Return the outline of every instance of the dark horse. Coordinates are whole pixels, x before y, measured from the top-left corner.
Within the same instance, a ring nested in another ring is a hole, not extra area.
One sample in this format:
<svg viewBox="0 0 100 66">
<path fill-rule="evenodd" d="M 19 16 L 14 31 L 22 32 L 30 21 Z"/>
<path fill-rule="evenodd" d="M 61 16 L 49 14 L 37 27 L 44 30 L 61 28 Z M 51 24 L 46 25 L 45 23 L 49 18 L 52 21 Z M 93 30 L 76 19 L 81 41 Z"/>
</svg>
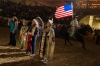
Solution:
<svg viewBox="0 0 100 66">
<path fill-rule="evenodd" d="M 82 43 L 83 48 L 85 49 L 83 50 L 86 50 L 84 42 L 84 36 L 90 33 L 94 33 L 93 32 L 92 28 L 88 25 L 85 25 L 80 28 L 76 30 L 74 35 L 77 40 Z M 63 37 L 65 40 L 65 44 L 66 46 L 66 41 L 68 41 L 68 43 L 69 43 L 73 46 L 70 42 L 69 39 L 70 41 L 69 32 L 68 31 L 69 27 L 67 27 L 63 26 L 61 30 L 61 33 Z"/>
</svg>

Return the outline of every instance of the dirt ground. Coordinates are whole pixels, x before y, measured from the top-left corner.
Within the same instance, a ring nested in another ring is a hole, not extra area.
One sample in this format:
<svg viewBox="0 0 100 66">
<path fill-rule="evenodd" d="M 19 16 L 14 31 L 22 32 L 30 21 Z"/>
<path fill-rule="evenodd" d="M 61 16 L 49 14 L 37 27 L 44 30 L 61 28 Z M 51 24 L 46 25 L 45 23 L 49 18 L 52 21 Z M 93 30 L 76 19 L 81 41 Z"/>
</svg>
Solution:
<svg viewBox="0 0 100 66">
<path fill-rule="evenodd" d="M 0 66 L 100 66 L 100 44 L 98 45 L 95 44 L 95 40 L 92 39 L 93 36 L 91 35 L 84 37 L 85 41 L 85 43 L 87 50 L 85 51 L 82 47 L 81 43 L 77 41 L 73 40 L 71 40 L 71 42 L 73 45 L 72 47 L 71 45 L 67 43 L 66 47 L 64 44 L 64 40 L 59 38 L 56 38 L 55 52 L 54 55 L 53 61 L 49 62 L 48 64 L 44 64 L 41 62 L 40 61 L 39 54 L 38 56 L 39 46 L 39 40 L 38 38 L 37 43 L 36 55 L 35 57 L 31 57 L 25 54 L 25 52 L 20 50 L 18 47 L 6 46 L 8 44 L 9 40 L 9 30 L 8 28 L 0 27 Z M 18 34 L 17 36 L 17 41 L 18 39 Z"/>
</svg>

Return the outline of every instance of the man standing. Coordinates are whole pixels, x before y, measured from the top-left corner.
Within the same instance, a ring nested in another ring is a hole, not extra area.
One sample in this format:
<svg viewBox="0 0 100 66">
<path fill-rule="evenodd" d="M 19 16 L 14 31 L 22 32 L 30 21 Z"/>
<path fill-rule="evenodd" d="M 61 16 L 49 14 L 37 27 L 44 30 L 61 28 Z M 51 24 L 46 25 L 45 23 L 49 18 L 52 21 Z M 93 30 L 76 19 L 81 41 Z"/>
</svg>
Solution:
<svg viewBox="0 0 100 66">
<path fill-rule="evenodd" d="M 42 35 L 42 39 L 40 45 L 40 53 L 39 51 L 40 57 L 43 59 L 41 61 L 44 63 L 46 63 L 51 60 L 52 60 L 54 52 L 55 42 L 55 33 L 53 28 L 52 27 L 53 21 L 52 20 L 48 20 L 47 25 L 46 23 L 46 28 L 44 30 Z"/>
</svg>

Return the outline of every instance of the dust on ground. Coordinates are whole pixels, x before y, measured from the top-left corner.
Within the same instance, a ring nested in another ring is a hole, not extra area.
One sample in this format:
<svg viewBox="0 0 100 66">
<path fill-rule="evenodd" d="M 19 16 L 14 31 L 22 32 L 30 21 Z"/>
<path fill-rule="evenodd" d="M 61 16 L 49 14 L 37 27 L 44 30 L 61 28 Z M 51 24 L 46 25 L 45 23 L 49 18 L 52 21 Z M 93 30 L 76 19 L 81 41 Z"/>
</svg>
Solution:
<svg viewBox="0 0 100 66">
<path fill-rule="evenodd" d="M 31 57 L 25 54 L 25 51 L 21 51 L 19 48 L 19 44 L 17 47 L 7 46 L 7 45 L 9 41 L 9 30 L 8 28 L 0 27 L 0 66 L 100 66 L 100 44 L 98 45 L 95 44 L 95 40 L 91 39 L 94 37 L 91 35 L 90 35 L 86 37 L 84 37 L 85 41 L 85 44 L 87 49 L 86 51 L 82 48 L 82 44 L 81 43 L 77 41 L 71 40 L 71 42 L 73 45 L 72 47 L 71 45 L 67 43 L 67 45 L 64 44 L 64 40 L 60 38 L 56 38 L 56 42 L 54 56 L 53 61 L 52 61 L 47 64 L 45 64 L 40 61 L 39 54 L 39 43 L 40 39 L 38 37 L 37 44 L 36 55 L 35 57 Z M 17 42 L 18 40 L 18 34 L 17 36 Z"/>
</svg>

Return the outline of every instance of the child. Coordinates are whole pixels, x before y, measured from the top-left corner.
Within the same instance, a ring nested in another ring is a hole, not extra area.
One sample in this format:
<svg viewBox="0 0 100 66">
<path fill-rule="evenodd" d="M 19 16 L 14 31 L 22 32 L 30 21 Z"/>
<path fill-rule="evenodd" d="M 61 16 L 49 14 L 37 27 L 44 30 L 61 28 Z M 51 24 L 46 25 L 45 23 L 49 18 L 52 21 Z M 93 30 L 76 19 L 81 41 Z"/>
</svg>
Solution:
<svg viewBox="0 0 100 66">
<path fill-rule="evenodd" d="M 32 36 L 31 32 L 28 32 L 27 40 L 28 42 L 27 41 L 26 51 L 26 55 L 29 51 L 30 53 L 32 49 Z"/>
<path fill-rule="evenodd" d="M 23 25 L 20 30 L 20 36 L 19 43 L 21 46 L 21 50 L 24 50 L 25 44 L 26 46 L 26 41 L 28 28 L 27 23 L 25 19 L 24 18 L 22 22 L 23 24 Z"/>
<path fill-rule="evenodd" d="M 28 38 L 26 39 L 28 39 L 28 43 L 26 49 L 26 53 L 27 55 L 28 51 L 31 51 L 31 56 L 34 56 L 35 55 L 36 45 L 37 36 L 38 32 L 37 28 L 36 24 L 37 26 L 37 22 L 34 18 L 32 21 L 32 22 L 31 26 L 30 26 L 28 34 Z"/>
</svg>

